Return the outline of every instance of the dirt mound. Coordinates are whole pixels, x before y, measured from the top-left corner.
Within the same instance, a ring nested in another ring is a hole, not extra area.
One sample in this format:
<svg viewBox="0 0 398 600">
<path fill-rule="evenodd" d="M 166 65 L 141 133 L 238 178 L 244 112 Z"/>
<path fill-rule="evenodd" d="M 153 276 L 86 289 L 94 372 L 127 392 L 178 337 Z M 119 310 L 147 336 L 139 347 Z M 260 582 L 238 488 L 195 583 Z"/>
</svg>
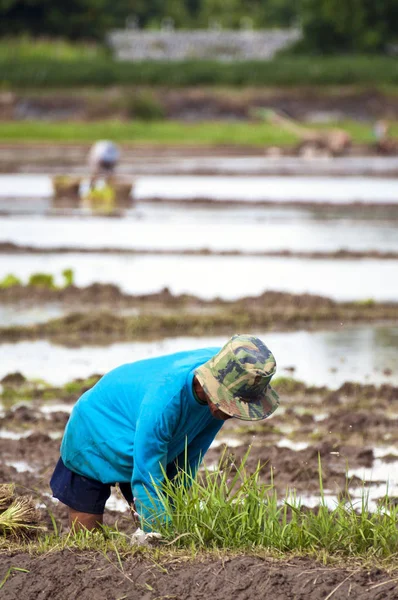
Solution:
<svg viewBox="0 0 398 600">
<path fill-rule="evenodd" d="M 29 467 L 36 467 L 39 473 L 47 468 L 51 468 L 57 462 L 59 455 L 60 440 L 52 440 L 51 437 L 43 433 L 35 432 L 27 437 L 16 440 L 0 439 L 0 450 L 1 454 L 4 459 L 10 458 L 14 462 L 24 460 L 28 462 Z"/>
<path fill-rule="evenodd" d="M 336 396 L 349 397 L 360 396 L 361 399 L 368 399 L 377 398 L 385 400 L 389 402 L 398 401 L 398 387 L 395 387 L 389 384 L 384 384 L 379 387 L 372 385 L 363 385 L 358 383 L 346 382 L 336 391 Z"/>
<path fill-rule="evenodd" d="M 26 382 L 26 378 L 19 372 L 14 372 L 16 373 L 11 373 L 6 375 L 0 382 L 3 385 L 9 387 L 18 387 L 22 385 Z"/>
<path fill-rule="evenodd" d="M 125 256 L 159 255 L 164 256 L 238 256 L 306 258 L 312 259 L 347 260 L 368 258 L 389 259 L 398 259 L 398 252 L 371 250 L 359 251 L 343 249 L 332 251 L 314 251 L 310 252 L 304 251 L 278 250 L 272 251 L 220 250 L 203 247 L 198 249 L 142 249 L 107 247 L 86 248 L 70 246 L 59 246 L 45 247 L 15 244 L 10 242 L 0 242 L 0 254 L 11 254 L 15 255 L 26 254 L 84 254 L 94 255 L 99 254 Z M 165 288 L 166 292 L 171 293 Z"/>
<path fill-rule="evenodd" d="M 398 304 L 383 304 L 335 303 L 329 299 L 316 296 L 266 293 L 257 298 L 246 298 L 233 302 L 226 302 L 216 299 L 207 302 L 188 296 L 172 296 L 167 289 L 157 294 L 146 296 L 124 296 L 115 286 L 98 286 L 82 289 L 74 288 L 52 291 L 38 288 L 30 293 L 28 287 L 16 286 L 0 292 L 0 302 L 14 303 L 23 301 L 25 305 L 40 304 L 43 309 L 44 302 L 61 301 L 67 315 L 44 323 L 0 327 L 0 336 L 3 342 L 14 342 L 24 339 L 50 339 L 57 343 L 70 345 L 99 344 L 137 339 L 155 339 L 183 335 L 201 336 L 210 334 L 231 335 L 240 330 L 253 331 L 263 329 L 295 330 L 301 328 L 313 330 L 344 321 L 345 324 L 396 321 L 398 317 Z M 135 308 L 127 315 L 118 311 Z"/>
<path fill-rule="evenodd" d="M 111 284 L 94 283 L 85 287 L 77 287 L 73 285 L 59 289 L 51 289 L 47 287 L 17 285 L 6 288 L 0 288 L 0 303 L 22 303 L 26 306 L 30 306 L 50 302 L 59 302 L 67 306 L 74 306 L 80 310 L 86 304 L 89 308 L 94 305 L 98 309 L 108 308 L 112 309 L 134 307 L 147 304 L 156 305 L 174 305 L 179 306 L 188 302 L 199 305 L 211 304 L 212 303 L 189 295 L 175 295 L 166 287 L 155 293 L 132 296 L 122 292 L 118 286 Z"/>
<path fill-rule="evenodd" d="M 263 107 L 284 112 L 296 119 L 324 119 L 328 120 L 348 119 L 371 120 L 388 116 L 391 120 L 398 117 L 398 109 L 393 92 L 373 88 L 359 89 L 349 86 L 338 87 L 338 94 L 334 88 L 328 93 L 314 86 L 296 87 L 289 89 L 283 87 L 245 88 L 230 88 L 226 90 L 213 89 L 207 85 L 174 89 L 151 87 L 148 98 L 161 108 L 167 118 L 193 122 L 208 120 L 248 120 L 252 108 Z M 59 120 L 70 119 L 81 119 L 86 121 L 104 119 L 130 119 L 135 116 L 134 105 L 127 100 L 124 86 L 114 86 L 108 90 L 101 89 L 100 94 L 77 88 L 72 95 L 69 91 L 49 89 L 45 97 L 32 90 L 13 92 L 2 105 L 2 118 Z M 139 95 L 142 89 L 136 86 L 133 93 Z M 148 89 L 145 85 L 144 96 L 148 94 Z"/>
<path fill-rule="evenodd" d="M 252 304 L 259 305 L 266 305 L 268 307 L 292 306 L 298 308 L 310 308 L 329 307 L 336 306 L 338 303 L 328 298 L 321 296 L 309 294 L 290 294 L 283 292 L 267 291 L 257 296 L 244 297 L 236 302 L 248 305 Z"/>
<path fill-rule="evenodd" d="M 379 569 L 326 567 L 312 559 L 296 558 L 282 561 L 258 556 L 247 556 L 199 559 L 192 561 L 177 557 L 173 560 L 157 562 L 146 559 L 139 555 L 126 557 L 121 570 L 116 556 L 65 551 L 35 557 L 20 553 L 11 557 L 2 556 L 0 571 L 0 581 L 9 569 L 16 566 L 29 572 L 14 571 L 5 583 L 4 590 L 8 600 L 54 600 L 69 600 L 74 597 L 83 600 L 135 599 L 146 600 L 165 598 L 180 600 L 191 600 L 209 598 L 216 600 L 245 600 L 270 597 L 274 600 L 323 600 L 333 594 L 333 600 L 342 600 L 351 597 L 360 600 L 367 598 L 390 600 L 398 598 L 396 582 L 393 577 Z"/>
<path fill-rule="evenodd" d="M 375 428 L 385 430 L 392 428 L 396 428 L 397 423 L 397 419 L 390 419 L 383 414 L 360 411 L 343 411 L 329 417 L 324 422 L 324 426 L 332 431 L 337 428 L 341 432 L 345 433 L 354 432 L 361 432 L 368 431 Z"/>
</svg>

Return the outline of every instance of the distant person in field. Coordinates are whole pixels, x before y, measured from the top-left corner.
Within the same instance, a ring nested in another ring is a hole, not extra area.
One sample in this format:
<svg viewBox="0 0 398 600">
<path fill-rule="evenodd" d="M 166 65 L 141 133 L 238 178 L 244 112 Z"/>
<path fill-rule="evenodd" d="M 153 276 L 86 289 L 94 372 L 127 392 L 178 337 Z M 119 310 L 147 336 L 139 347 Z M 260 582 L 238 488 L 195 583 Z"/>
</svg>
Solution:
<svg viewBox="0 0 398 600">
<path fill-rule="evenodd" d="M 377 143 L 384 142 L 387 138 L 388 140 L 389 129 L 389 125 L 387 121 L 382 119 L 380 119 L 375 122 L 373 126 L 373 133 Z"/>
<path fill-rule="evenodd" d="M 61 455 L 51 479 L 53 496 L 69 507 L 69 522 L 76 530 L 83 527 L 92 530 L 102 523 L 105 504 L 111 493 L 111 487 L 117 483 L 129 504 L 138 514 L 144 532 L 153 529 L 152 525 L 162 519 L 162 508 L 155 489 L 164 479 L 164 473 L 172 480 L 182 468 L 194 477 L 204 456 L 225 420 L 233 417 L 247 421 L 262 420 L 271 415 L 279 405 L 278 394 L 269 386 L 276 369 L 276 362 L 271 352 L 259 338 L 248 335 L 235 335 L 221 348 L 211 347 L 152 358 L 122 365 L 106 374 L 94 387 L 83 394 L 74 407 L 66 427 L 61 447 Z"/>
<path fill-rule="evenodd" d="M 375 145 L 377 151 L 381 154 L 392 154 L 396 153 L 397 149 L 397 141 L 393 139 L 390 135 L 390 125 L 387 120 L 381 119 L 374 123 L 373 128 L 373 134 L 376 142 Z"/>
<path fill-rule="evenodd" d="M 94 188 L 96 183 L 97 179 L 103 177 L 108 184 L 113 175 L 120 157 L 120 152 L 118 147 L 112 141 L 106 140 L 97 141 L 91 148 L 88 159 L 90 172 L 90 189 Z"/>
</svg>

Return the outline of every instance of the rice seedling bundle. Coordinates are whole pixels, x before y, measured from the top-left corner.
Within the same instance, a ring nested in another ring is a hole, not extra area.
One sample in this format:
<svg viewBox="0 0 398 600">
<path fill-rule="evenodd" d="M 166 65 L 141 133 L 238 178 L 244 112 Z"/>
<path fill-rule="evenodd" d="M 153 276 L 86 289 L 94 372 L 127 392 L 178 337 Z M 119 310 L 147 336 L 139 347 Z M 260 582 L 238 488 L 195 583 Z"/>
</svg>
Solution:
<svg viewBox="0 0 398 600">
<path fill-rule="evenodd" d="M 15 486 L 12 484 L 0 484 L 0 533 L 6 536 L 24 536 L 33 531 L 39 529 L 38 523 L 40 518 L 40 513 L 36 508 L 34 500 L 30 497 L 24 496 L 19 497 L 15 495 Z"/>
</svg>

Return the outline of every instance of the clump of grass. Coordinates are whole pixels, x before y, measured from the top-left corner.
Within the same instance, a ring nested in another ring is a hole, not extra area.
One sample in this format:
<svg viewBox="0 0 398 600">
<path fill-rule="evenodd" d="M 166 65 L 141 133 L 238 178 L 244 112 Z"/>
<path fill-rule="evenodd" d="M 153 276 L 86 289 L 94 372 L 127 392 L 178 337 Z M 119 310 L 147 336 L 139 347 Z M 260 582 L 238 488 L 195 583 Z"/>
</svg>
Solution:
<svg viewBox="0 0 398 600">
<path fill-rule="evenodd" d="M 94 386 L 99 380 L 101 376 L 99 375 L 94 375 L 82 380 L 75 380 L 67 383 L 59 393 L 62 397 L 62 390 L 67 394 L 81 394 L 86 390 Z"/>
<path fill-rule="evenodd" d="M 23 537 L 35 530 L 39 529 L 38 524 L 40 516 L 31 497 L 15 497 L 15 488 L 13 484 L 0 484 L 0 533 L 6 536 Z"/>
<path fill-rule="evenodd" d="M 29 278 L 28 285 L 36 287 L 42 287 L 50 289 L 55 289 L 54 279 L 53 275 L 44 273 L 34 273 Z"/>
<path fill-rule="evenodd" d="M 30 275 L 27 286 L 46 288 L 46 289 L 55 290 L 70 286 L 74 284 L 74 271 L 69 268 L 63 271 L 62 273 L 64 280 L 64 286 L 57 286 L 54 281 L 54 277 L 52 274 L 42 273 L 34 273 Z M 5 289 L 17 286 L 22 286 L 23 284 L 21 280 L 13 274 L 7 274 L 0 282 L 0 289 Z"/>
<path fill-rule="evenodd" d="M 219 468 L 213 471 L 207 469 L 196 479 L 185 472 L 179 474 L 176 481 L 166 481 L 158 493 L 166 521 L 158 521 L 150 525 L 178 547 L 189 547 L 197 549 L 212 549 L 219 548 L 231 550 L 263 548 L 281 553 L 294 552 L 317 554 L 387 558 L 398 552 L 398 507 L 383 504 L 370 514 L 366 492 L 358 505 L 346 495 L 332 510 L 326 504 L 322 481 L 321 468 L 319 463 L 320 483 L 320 504 L 316 510 L 307 510 L 293 494 L 288 492 L 284 498 L 279 499 L 271 478 L 268 484 L 260 480 L 261 464 L 252 475 L 246 472 L 245 465 L 249 454 L 249 450 L 238 468 L 231 463 L 229 467 Z M 179 484 L 189 481 L 190 487 Z"/>
<path fill-rule="evenodd" d="M 95 385 L 102 376 L 95 374 L 87 378 L 75 380 L 67 383 L 61 387 L 55 387 L 41 380 L 27 380 L 19 373 L 14 374 L 10 374 L 1 380 L 0 399 L 0 404 L 7 410 L 19 402 L 30 402 L 34 400 L 44 401 L 63 400 L 67 402 L 75 402 L 81 394 Z M 21 378 L 21 381 L 15 380 L 16 376 Z"/>
<path fill-rule="evenodd" d="M 359 300 L 354 303 L 358 306 L 365 307 L 373 307 L 376 303 L 374 299 L 372 298 L 367 298 L 369 299 Z"/>
<path fill-rule="evenodd" d="M 64 283 L 65 287 L 68 287 L 73 285 L 74 283 L 74 273 L 72 269 L 68 268 L 64 270 L 63 270 L 62 274 L 64 278 Z"/>
<path fill-rule="evenodd" d="M 5 289 L 15 286 L 19 286 L 22 285 L 22 281 L 19 278 L 12 274 L 7 274 L 0 282 L 0 288 Z"/>
</svg>

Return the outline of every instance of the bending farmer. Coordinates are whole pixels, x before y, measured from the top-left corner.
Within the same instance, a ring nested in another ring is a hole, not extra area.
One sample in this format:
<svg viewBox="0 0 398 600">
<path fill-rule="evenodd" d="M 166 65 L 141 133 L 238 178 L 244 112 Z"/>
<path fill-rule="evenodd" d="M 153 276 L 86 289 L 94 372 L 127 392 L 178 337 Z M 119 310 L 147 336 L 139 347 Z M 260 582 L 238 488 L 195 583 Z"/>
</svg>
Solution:
<svg viewBox="0 0 398 600">
<path fill-rule="evenodd" d="M 194 477 L 203 457 L 225 420 L 234 417 L 248 421 L 265 419 L 275 411 L 279 403 L 278 396 L 269 384 L 276 370 L 275 360 L 271 352 L 260 339 L 247 335 L 234 335 L 222 349 L 212 347 L 153 358 L 123 365 L 109 372 L 91 389 L 84 393 L 74 407 L 67 425 L 61 445 L 61 456 L 51 480 L 52 495 L 69 507 L 70 525 L 92 529 L 102 523 L 105 504 L 110 495 L 111 488 L 117 481 L 127 501 L 134 504 L 144 529 L 151 530 L 151 521 L 161 518 L 162 510 L 154 485 L 161 484 L 164 471 L 171 480 L 185 464 Z"/>
</svg>

